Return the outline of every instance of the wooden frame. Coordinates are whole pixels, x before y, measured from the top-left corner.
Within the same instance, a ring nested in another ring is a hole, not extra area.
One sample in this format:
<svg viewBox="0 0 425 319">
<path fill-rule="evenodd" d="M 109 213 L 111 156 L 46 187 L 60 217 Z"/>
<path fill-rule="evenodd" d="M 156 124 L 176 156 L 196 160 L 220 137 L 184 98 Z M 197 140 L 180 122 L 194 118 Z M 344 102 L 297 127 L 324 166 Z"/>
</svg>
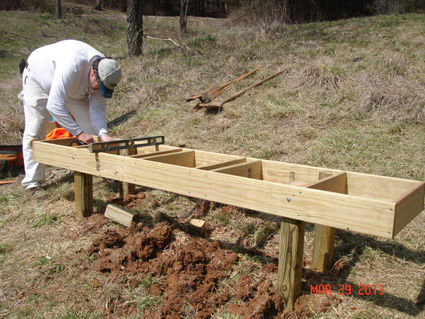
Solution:
<svg viewBox="0 0 425 319">
<path fill-rule="evenodd" d="M 425 186 L 424 182 L 328 169 L 207 152 L 162 145 L 137 148 L 136 154 L 112 152 L 90 153 L 87 148 L 79 148 L 70 146 L 73 139 L 38 141 L 33 142 L 34 160 L 41 163 L 69 169 L 78 172 L 78 176 L 93 175 L 116 180 L 126 183 L 159 189 L 201 199 L 232 205 L 282 217 L 281 227 L 278 288 L 284 299 L 286 309 L 292 308 L 300 288 L 305 222 L 316 223 L 316 233 L 313 264 L 321 271 L 329 268 L 332 262 L 335 228 L 350 230 L 366 234 L 392 238 L 423 210 Z M 88 211 L 78 213 L 80 217 L 90 215 L 90 201 L 79 196 L 77 206 Z M 76 193 L 81 188 L 76 180 Z M 90 191 L 86 197 L 92 196 Z"/>
<path fill-rule="evenodd" d="M 138 153 L 131 156 L 103 153 L 91 154 L 88 149 L 69 146 L 71 139 L 34 141 L 34 160 L 46 164 L 129 183 L 163 190 L 258 211 L 283 217 L 389 238 L 393 237 L 423 209 L 425 182 L 319 168 L 227 155 L 173 147 L 164 145 L 136 149 Z M 329 176 L 321 181 L 318 176 L 324 172 Z M 174 151 L 167 155 L 161 152 Z M 153 155 L 139 158 L 138 155 Z M 162 155 L 154 155 L 159 151 Z M 243 163 L 235 164 L 235 160 Z"/>
</svg>

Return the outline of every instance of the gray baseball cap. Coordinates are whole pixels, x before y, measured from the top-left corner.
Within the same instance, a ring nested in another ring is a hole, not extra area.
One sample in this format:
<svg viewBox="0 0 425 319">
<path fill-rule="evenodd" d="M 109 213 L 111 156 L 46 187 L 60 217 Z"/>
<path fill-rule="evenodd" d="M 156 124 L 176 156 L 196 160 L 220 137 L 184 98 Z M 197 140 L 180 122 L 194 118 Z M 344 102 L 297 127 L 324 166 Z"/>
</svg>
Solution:
<svg viewBox="0 0 425 319">
<path fill-rule="evenodd" d="M 119 82 L 121 78 L 121 68 L 119 64 L 115 60 L 106 58 L 99 61 L 98 72 L 100 79 L 100 83 L 99 90 L 101 95 L 106 98 L 111 98 L 113 94 L 115 88 Z"/>
</svg>

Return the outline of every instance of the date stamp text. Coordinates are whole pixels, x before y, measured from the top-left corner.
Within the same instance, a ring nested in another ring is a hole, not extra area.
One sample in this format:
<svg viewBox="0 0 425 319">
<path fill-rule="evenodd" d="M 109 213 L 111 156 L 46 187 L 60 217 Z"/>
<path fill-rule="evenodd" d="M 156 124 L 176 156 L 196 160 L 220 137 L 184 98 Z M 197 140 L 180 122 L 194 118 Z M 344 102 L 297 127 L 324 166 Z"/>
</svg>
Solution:
<svg viewBox="0 0 425 319">
<path fill-rule="evenodd" d="M 356 294 L 360 296 L 384 295 L 384 289 L 385 289 L 384 285 L 376 285 L 372 284 L 364 285 L 360 285 L 353 287 L 349 284 L 344 285 L 340 284 L 338 287 L 338 295 L 349 295 Z M 310 285 L 310 294 L 323 295 L 332 295 L 332 286 L 328 284 L 319 284 L 317 285 Z"/>
</svg>

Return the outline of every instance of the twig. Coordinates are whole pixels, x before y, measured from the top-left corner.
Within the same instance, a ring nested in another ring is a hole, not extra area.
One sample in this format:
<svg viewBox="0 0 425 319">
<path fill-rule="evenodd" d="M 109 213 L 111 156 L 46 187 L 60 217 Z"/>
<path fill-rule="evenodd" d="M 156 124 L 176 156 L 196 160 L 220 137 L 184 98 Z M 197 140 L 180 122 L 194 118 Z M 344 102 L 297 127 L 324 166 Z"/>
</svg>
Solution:
<svg viewBox="0 0 425 319">
<path fill-rule="evenodd" d="M 147 36 L 145 37 L 151 39 L 155 40 L 166 41 L 170 41 L 176 45 L 177 46 L 181 48 L 182 48 L 184 47 L 179 44 L 174 40 L 170 38 L 166 39 L 151 37 L 152 36 Z"/>
</svg>

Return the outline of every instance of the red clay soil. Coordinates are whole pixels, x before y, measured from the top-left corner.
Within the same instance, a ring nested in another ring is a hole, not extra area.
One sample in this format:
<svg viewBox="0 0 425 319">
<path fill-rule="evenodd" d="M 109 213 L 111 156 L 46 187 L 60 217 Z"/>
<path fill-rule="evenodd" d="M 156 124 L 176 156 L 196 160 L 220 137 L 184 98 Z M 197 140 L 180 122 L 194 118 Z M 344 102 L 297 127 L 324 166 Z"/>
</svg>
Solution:
<svg viewBox="0 0 425 319">
<path fill-rule="evenodd" d="M 282 298 L 277 292 L 270 278 L 270 274 L 277 272 L 277 266 L 269 263 L 263 267 L 261 273 L 257 274 L 255 282 L 248 275 L 242 275 L 232 287 L 223 283 L 232 273 L 233 266 L 239 262 L 239 256 L 235 252 L 221 248 L 220 242 L 193 237 L 180 231 L 177 236 L 177 230 L 173 230 L 165 221 L 151 228 L 134 225 L 126 229 L 103 231 L 94 241 L 87 251 L 88 255 L 95 259 L 94 267 L 97 271 L 110 274 L 118 281 L 127 278 L 126 286 L 136 287 L 140 285 L 140 278 L 155 278 L 149 288 L 149 294 L 161 297 L 161 302 L 145 310 L 144 318 L 159 319 L 187 318 L 187 306 L 190 305 L 195 318 L 203 319 L 210 318 L 218 308 L 224 308 L 227 312 L 241 315 L 245 318 L 308 318 L 310 314 L 325 311 L 331 304 L 328 297 L 320 296 L 303 296 L 298 299 L 294 312 L 283 312 Z M 136 314 L 139 310 L 133 304 L 123 311 L 127 314 Z M 95 214 L 88 219 L 88 225 L 91 219 L 95 220 Z M 98 216 L 95 223 L 102 223 Z"/>
</svg>

